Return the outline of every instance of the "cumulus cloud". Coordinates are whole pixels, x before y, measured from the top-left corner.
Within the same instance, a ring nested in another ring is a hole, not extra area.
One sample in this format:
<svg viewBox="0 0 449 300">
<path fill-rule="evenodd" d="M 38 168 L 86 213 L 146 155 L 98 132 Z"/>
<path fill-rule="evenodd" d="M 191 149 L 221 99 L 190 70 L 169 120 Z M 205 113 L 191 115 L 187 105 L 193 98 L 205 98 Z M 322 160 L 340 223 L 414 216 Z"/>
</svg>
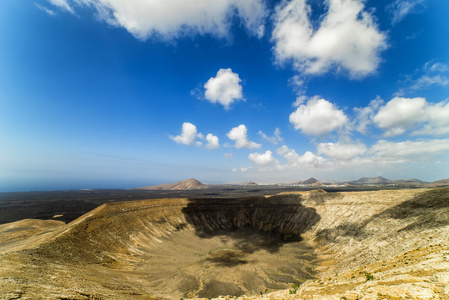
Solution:
<svg viewBox="0 0 449 300">
<path fill-rule="evenodd" d="M 428 159 L 433 156 L 443 154 L 447 154 L 449 150 L 449 139 L 435 139 L 433 140 L 411 141 L 410 140 L 402 142 L 392 142 L 384 140 L 378 141 L 370 150 L 376 157 L 381 158 L 400 158 L 402 162 L 408 161 L 413 158 L 413 159 L 421 157 L 424 159 Z"/>
<path fill-rule="evenodd" d="M 355 116 L 353 123 L 353 128 L 362 133 L 367 135 L 367 130 L 372 124 L 384 130 L 384 137 L 394 137 L 405 133 L 410 130 L 412 135 L 441 135 L 449 133 L 449 99 L 435 103 L 428 102 L 425 98 L 418 97 L 414 98 L 396 97 L 386 103 L 379 97 L 369 103 L 368 107 L 358 108 L 354 108 Z"/>
<path fill-rule="evenodd" d="M 235 147 L 238 148 L 247 148 L 249 149 L 260 148 L 262 144 L 258 144 L 248 139 L 247 130 L 246 126 L 242 124 L 238 126 L 231 129 L 229 133 L 227 133 L 227 137 L 230 139 L 235 141 Z"/>
<path fill-rule="evenodd" d="M 348 161 L 358 156 L 362 155 L 366 153 L 367 149 L 366 145 L 359 143 L 354 144 L 352 143 L 343 143 L 339 142 L 337 143 L 321 143 L 317 145 L 318 154 L 327 156 L 329 158 L 341 161 Z"/>
<path fill-rule="evenodd" d="M 276 8 L 272 38 L 275 44 L 274 49 L 276 58 L 279 63 L 292 62 L 296 70 L 306 74 L 315 75 L 325 73 L 334 67 L 337 71 L 344 70 L 349 71 L 349 76 L 355 78 L 364 77 L 376 71 L 380 60 L 380 52 L 386 48 L 386 36 L 379 31 L 370 13 L 364 10 L 363 0 L 327 0 L 327 13 L 323 15 L 318 29 L 314 29 L 310 19 L 311 7 L 303 0 L 292 0 L 281 2 Z"/>
<path fill-rule="evenodd" d="M 337 129 L 341 128 L 348 123 L 348 119 L 346 115 L 333 104 L 327 100 L 314 97 L 305 104 L 300 105 L 295 112 L 291 113 L 289 119 L 294 128 L 308 135 L 315 135 L 319 136 L 327 134 Z"/>
<path fill-rule="evenodd" d="M 368 168 L 381 165 L 386 166 L 393 166 L 403 164 L 418 164 L 420 163 L 435 164 L 439 156 L 448 154 L 449 148 L 449 139 L 428 139 L 415 141 L 409 140 L 401 142 L 393 142 L 385 140 L 379 140 L 369 148 L 365 145 L 361 143 L 322 143 L 317 146 L 317 155 L 310 151 L 306 151 L 302 156 L 298 155 L 295 150 L 291 149 L 284 145 L 277 150 L 277 154 L 282 155 L 287 163 L 277 165 L 278 169 L 309 169 L 324 170 L 363 166 Z"/>
<path fill-rule="evenodd" d="M 287 163 L 286 165 L 279 165 L 279 169 L 291 168 L 289 169 L 312 168 L 318 168 L 323 167 L 326 163 L 326 159 L 320 156 L 316 155 L 309 151 L 307 151 L 301 156 L 297 154 L 295 150 L 291 149 L 285 145 L 277 149 L 277 154 L 283 156 Z"/>
<path fill-rule="evenodd" d="M 380 108 L 378 112 L 373 118 L 374 123 L 385 131 L 384 136 L 389 137 L 396 136 L 402 134 L 407 130 L 411 129 L 418 123 L 426 121 L 427 117 L 425 111 L 427 107 L 427 101 L 423 98 L 410 98 L 396 97 Z"/>
<path fill-rule="evenodd" d="M 100 18 L 110 24 L 124 28 L 138 39 L 144 40 L 153 36 L 169 40 L 183 35 L 202 34 L 208 34 L 219 37 L 228 37 L 233 18 L 239 17 L 240 21 L 251 34 L 262 37 L 264 29 L 263 25 L 267 12 L 263 0 L 218 0 L 214 1 L 206 0 L 149 0 L 145 1 L 137 0 L 118 1 L 114 0 L 73 0 L 77 3 L 96 9 Z M 50 0 L 56 2 L 67 2 L 64 0 Z"/>
<path fill-rule="evenodd" d="M 283 138 L 281 137 L 281 133 L 279 129 L 280 128 L 276 128 L 273 136 L 269 136 L 264 133 L 261 131 L 258 132 L 258 133 L 262 138 L 264 140 L 273 144 L 277 144 L 283 141 Z"/>
<path fill-rule="evenodd" d="M 214 149 L 218 149 L 220 147 L 219 142 L 219 138 L 216 136 L 210 133 L 206 135 L 206 141 L 209 143 L 206 146 L 206 148 L 213 150 Z"/>
<path fill-rule="evenodd" d="M 254 163 L 262 167 L 266 167 L 274 163 L 275 161 L 270 150 L 267 150 L 265 153 L 261 154 L 256 152 L 254 153 L 249 154 L 248 158 Z"/>
<path fill-rule="evenodd" d="M 174 136 L 170 136 L 171 139 L 177 143 L 185 144 L 186 145 L 190 145 L 194 144 L 198 146 L 202 146 L 202 143 L 196 140 L 197 137 L 202 138 L 202 134 L 197 132 L 197 130 L 196 126 L 191 123 L 187 122 L 184 122 L 182 126 L 182 131 L 180 135 Z"/>
<path fill-rule="evenodd" d="M 396 0 L 386 7 L 387 11 L 391 14 L 392 18 L 392 23 L 393 25 L 403 20 L 408 14 L 416 12 L 424 6 L 425 2 L 424 0 Z"/>
<path fill-rule="evenodd" d="M 226 110 L 230 108 L 230 106 L 233 102 L 241 100 L 246 101 L 243 97 L 242 91 L 242 87 L 240 84 L 241 80 L 238 74 L 233 72 L 230 68 L 226 69 L 220 69 L 217 73 L 216 77 L 212 77 L 204 84 L 205 92 L 205 98 L 212 103 L 218 103 L 224 106 Z"/>
</svg>

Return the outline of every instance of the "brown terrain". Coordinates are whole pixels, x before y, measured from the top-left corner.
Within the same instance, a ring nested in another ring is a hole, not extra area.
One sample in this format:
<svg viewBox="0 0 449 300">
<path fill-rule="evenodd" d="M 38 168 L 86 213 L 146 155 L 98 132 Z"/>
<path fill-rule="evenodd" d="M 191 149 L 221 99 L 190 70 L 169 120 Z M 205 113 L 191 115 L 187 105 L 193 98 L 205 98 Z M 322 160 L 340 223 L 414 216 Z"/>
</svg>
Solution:
<svg viewBox="0 0 449 300">
<path fill-rule="evenodd" d="M 106 203 L 67 224 L 61 221 L 28 219 L 0 225 L 0 299 L 170 299 L 193 298 L 286 299 L 449 299 L 449 188 L 342 192 L 328 193 L 323 190 L 294 192 L 286 192 L 281 195 L 238 198 L 172 198 Z"/>
</svg>

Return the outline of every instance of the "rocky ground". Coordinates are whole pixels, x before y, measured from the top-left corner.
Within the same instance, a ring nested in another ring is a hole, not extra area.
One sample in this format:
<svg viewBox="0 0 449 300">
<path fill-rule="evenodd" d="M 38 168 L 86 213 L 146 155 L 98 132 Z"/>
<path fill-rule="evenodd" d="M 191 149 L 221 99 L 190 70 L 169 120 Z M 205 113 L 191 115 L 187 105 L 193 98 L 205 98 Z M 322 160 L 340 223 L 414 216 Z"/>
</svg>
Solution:
<svg viewBox="0 0 449 300">
<path fill-rule="evenodd" d="M 26 220 L 0 225 L 0 299 L 175 299 L 191 297 L 211 297 L 232 299 L 449 299 L 449 188 L 436 189 L 327 193 L 323 191 L 246 199 L 209 200 L 169 199 L 126 202 L 103 205 L 67 225 L 59 221 Z"/>
</svg>

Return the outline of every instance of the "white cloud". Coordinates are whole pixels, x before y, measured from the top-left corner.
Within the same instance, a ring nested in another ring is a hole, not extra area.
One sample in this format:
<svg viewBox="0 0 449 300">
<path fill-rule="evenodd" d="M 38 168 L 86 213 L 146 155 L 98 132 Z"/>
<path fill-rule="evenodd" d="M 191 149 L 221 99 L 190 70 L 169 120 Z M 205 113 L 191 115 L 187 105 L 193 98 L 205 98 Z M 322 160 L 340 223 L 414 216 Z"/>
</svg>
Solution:
<svg viewBox="0 0 449 300">
<path fill-rule="evenodd" d="M 441 135 L 449 133 L 449 101 L 447 100 L 442 102 L 434 104 L 428 104 L 426 111 L 427 123 L 420 129 L 413 132 L 412 135 Z"/>
<path fill-rule="evenodd" d="M 387 11 L 389 11 L 392 16 L 392 23 L 393 25 L 399 22 L 405 18 L 408 14 L 416 12 L 418 10 L 424 5 L 425 1 L 423 0 L 396 0 L 386 7 Z"/>
<path fill-rule="evenodd" d="M 305 104 L 299 106 L 296 111 L 291 114 L 290 115 L 289 119 L 294 128 L 308 135 L 318 135 L 318 136 L 327 134 L 337 129 L 341 128 L 348 123 L 348 119 L 344 113 L 327 100 L 314 97 Z"/>
<path fill-rule="evenodd" d="M 449 85 L 449 78 L 439 75 L 431 76 L 425 75 L 421 77 L 410 87 L 412 90 L 416 90 L 431 86 L 432 85 L 446 86 Z"/>
<path fill-rule="evenodd" d="M 280 128 L 276 128 L 273 136 L 268 136 L 260 130 L 258 133 L 264 140 L 273 144 L 277 144 L 283 141 L 283 138 L 281 137 L 281 133 L 279 129 Z"/>
<path fill-rule="evenodd" d="M 315 30 L 310 19 L 311 9 L 305 0 L 291 0 L 282 2 L 276 8 L 272 38 L 275 43 L 274 50 L 278 63 L 292 62 L 296 70 L 310 75 L 323 74 L 335 67 L 338 71 L 345 70 L 349 72 L 350 77 L 357 78 L 363 77 L 375 72 L 380 61 L 379 55 L 382 50 L 386 48 L 386 36 L 379 31 L 370 13 L 364 10 L 363 0 L 326 0 L 328 11 L 323 16 L 319 28 Z"/>
<path fill-rule="evenodd" d="M 354 128 L 363 134 L 367 134 L 367 129 L 371 124 L 375 125 L 384 130 L 384 137 L 390 137 L 400 135 L 412 130 L 411 135 L 443 135 L 449 133 L 449 99 L 436 103 L 430 103 L 424 98 L 419 97 L 415 98 L 394 97 L 392 100 L 383 105 L 383 100 L 378 97 L 370 102 L 369 107 L 359 108 L 354 108 L 356 115 L 354 122 Z"/>
<path fill-rule="evenodd" d="M 279 169 L 292 168 L 290 169 L 311 168 L 320 168 L 326 164 L 326 159 L 320 156 L 318 156 L 309 151 L 307 151 L 301 156 L 297 154 L 295 150 L 291 149 L 284 145 L 277 149 L 277 154 L 282 155 L 287 162 L 287 165 L 279 165 Z"/>
<path fill-rule="evenodd" d="M 423 67 L 421 72 L 424 73 L 422 76 L 416 79 L 412 80 L 411 79 L 412 83 L 409 90 L 420 90 L 428 87 L 434 85 L 441 86 L 445 86 L 449 85 L 449 68 L 447 65 L 437 62 L 427 62 Z"/>
<path fill-rule="evenodd" d="M 379 140 L 370 150 L 376 157 L 381 158 L 400 158 L 403 160 L 410 161 L 410 159 L 420 158 L 428 160 L 431 160 L 433 156 L 443 154 L 447 154 L 449 150 L 449 139 L 436 139 L 432 140 L 412 141 L 409 140 L 402 142 L 391 142 L 384 140 Z"/>
<path fill-rule="evenodd" d="M 422 67 L 417 69 L 411 74 L 404 75 L 404 79 L 399 82 L 406 85 L 395 94 L 402 97 L 406 93 L 413 93 L 417 91 L 426 89 L 430 87 L 445 87 L 449 85 L 449 65 L 440 62 L 428 61 Z"/>
<path fill-rule="evenodd" d="M 323 154 L 329 158 L 339 161 L 348 161 L 358 156 L 365 154 L 367 150 L 367 148 L 364 144 L 360 143 L 354 144 L 337 142 L 339 143 L 320 143 L 317 147 L 319 156 Z"/>
<path fill-rule="evenodd" d="M 236 127 L 232 128 L 230 132 L 226 134 L 228 138 L 235 141 L 235 147 L 238 148 L 249 148 L 247 149 L 260 148 L 262 144 L 258 144 L 249 140 L 247 134 L 247 130 L 246 126 L 242 124 Z"/>
<path fill-rule="evenodd" d="M 205 98 L 212 103 L 218 103 L 224 106 L 225 109 L 229 109 L 231 104 L 236 101 L 240 100 L 245 101 L 243 97 L 242 91 L 242 87 L 240 84 L 241 80 L 238 74 L 233 72 L 230 68 L 226 69 L 220 69 L 217 73 L 216 77 L 212 77 L 204 84 L 205 92 Z"/>
<path fill-rule="evenodd" d="M 202 144 L 201 142 L 197 141 L 196 140 L 197 137 L 200 138 L 202 137 L 202 134 L 197 132 L 197 130 L 196 126 L 191 123 L 187 122 L 184 122 L 182 126 L 182 131 L 180 135 L 174 136 L 170 136 L 170 140 L 171 139 L 177 143 L 185 144 L 186 145 L 190 145 L 194 144 L 197 146 L 201 146 Z"/>
<path fill-rule="evenodd" d="M 270 150 L 267 150 L 265 153 L 261 154 L 256 152 L 254 153 L 249 154 L 248 158 L 254 163 L 260 166 L 265 167 L 266 167 L 274 163 L 275 161 Z"/>
<path fill-rule="evenodd" d="M 307 101 L 308 97 L 304 95 L 301 95 L 297 96 L 297 97 L 295 101 L 292 105 L 294 107 L 298 107 L 306 101 Z"/>
<path fill-rule="evenodd" d="M 52 10 L 46 7 L 40 5 L 36 3 L 35 4 L 37 8 L 38 8 L 49 15 L 52 16 L 56 15 L 56 13 Z"/>
<path fill-rule="evenodd" d="M 213 150 L 214 149 L 218 149 L 220 147 L 219 143 L 219 139 L 218 137 L 213 135 L 214 134 L 209 133 L 206 137 L 206 141 L 209 143 L 206 146 L 206 148 Z"/>
<path fill-rule="evenodd" d="M 232 171 L 235 172 L 239 172 L 239 171 L 243 173 L 246 172 L 252 168 L 250 167 L 244 167 L 240 168 L 233 168 Z"/>
<path fill-rule="evenodd" d="M 226 152 L 225 154 L 224 152 L 224 157 L 225 159 L 230 160 L 233 158 L 233 153 L 231 152 Z"/>
<path fill-rule="evenodd" d="M 354 110 L 356 114 L 355 123 L 355 129 L 360 132 L 364 134 L 368 133 L 367 132 L 367 127 L 372 123 L 372 119 L 377 111 L 381 107 L 384 102 L 379 96 L 377 98 L 371 101 L 367 107 L 360 108 L 356 108 L 352 109 Z"/>
<path fill-rule="evenodd" d="M 301 156 L 297 154 L 295 150 L 291 149 L 284 145 L 277 150 L 277 154 L 282 155 L 287 162 L 285 165 L 277 165 L 278 169 L 282 170 L 289 169 L 313 169 L 326 171 L 332 169 L 334 170 L 344 168 L 364 166 L 368 168 L 381 166 L 394 166 L 402 164 L 418 164 L 422 163 L 431 164 L 436 164 L 438 155 L 447 155 L 449 148 L 449 139 L 430 139 L 415 141 L 409 140 L 401 142 L 392 142 L 384 140 L 377 141 L 371 148 L 367 148 L 364 144 L 358 143 L 354 144 L 336 143 L 322 143 L 317 146 L 318 151 L 317 155 L 308 150 Z M 328 159 L 321 156 L 321 154 L 325 155 Z"/>
<path fill-rule="evenodd" d="M 74 12 L 74 11 L 70 4 L 65 0 L 48 0 L 48 2 L 55 6 L 56 6 L 65 10 L 73 14 Z"/>
<path fill-rule="evenodd" d="M 396 136 L 402 134 L 407 130 L 412 129 L 417 123 L 424 122 L 427 118 L 426 113 L 427 103 L 424 98 L 409 98 L 395 97 L 385 105 L 381 107 L 378 113 L 373 118 L 374 123 L 385 131 L 384 136 L 389 137 Z"/>
<path fill-rule="evenodd" d="M 201 34 L 199 35 L 209 34 L 219 37 L 228 37 L 233 18 L 237 16 L 248 31 L 254 35 L 262 37 L 264 29 L 263 25 L 267 12 L 263 0 L 217 0 L 213 1 L 207 0 L 167 0 L 163 1 L 157 0 L 129 0 L 125 1 L 113 0 L 75 0 L 76 2 L 95 8 L 101 18 L 110 24 L 124 28 L 138 39 L 144 40 L 153 36 L 168 40 L 184 35 Z M 51 0 L 55 2 L 64 0 Z"/>
</svg>

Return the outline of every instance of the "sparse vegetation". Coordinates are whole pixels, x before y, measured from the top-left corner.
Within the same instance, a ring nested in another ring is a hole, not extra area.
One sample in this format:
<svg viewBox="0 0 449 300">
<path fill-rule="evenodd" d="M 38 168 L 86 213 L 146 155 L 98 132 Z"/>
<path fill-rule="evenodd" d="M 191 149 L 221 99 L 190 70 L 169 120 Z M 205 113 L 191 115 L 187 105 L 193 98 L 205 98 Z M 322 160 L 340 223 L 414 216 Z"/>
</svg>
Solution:
<svg viewBox="0 0 449 300">
<path fill-rule="evenodd" d="M 299 285 L 297 284 L 293 284 L 292 287 L 293 288 L 289 290 L 289 294 L 296 294 L 298 289 L 299 289 Z"/>
<path fill-rule="evenodd" d="M 365 278 L 366 276 L 366 281 L 374 280 L 374 276 L 370 273 L 368 272 L 364 272 Z"/>
</svg>

